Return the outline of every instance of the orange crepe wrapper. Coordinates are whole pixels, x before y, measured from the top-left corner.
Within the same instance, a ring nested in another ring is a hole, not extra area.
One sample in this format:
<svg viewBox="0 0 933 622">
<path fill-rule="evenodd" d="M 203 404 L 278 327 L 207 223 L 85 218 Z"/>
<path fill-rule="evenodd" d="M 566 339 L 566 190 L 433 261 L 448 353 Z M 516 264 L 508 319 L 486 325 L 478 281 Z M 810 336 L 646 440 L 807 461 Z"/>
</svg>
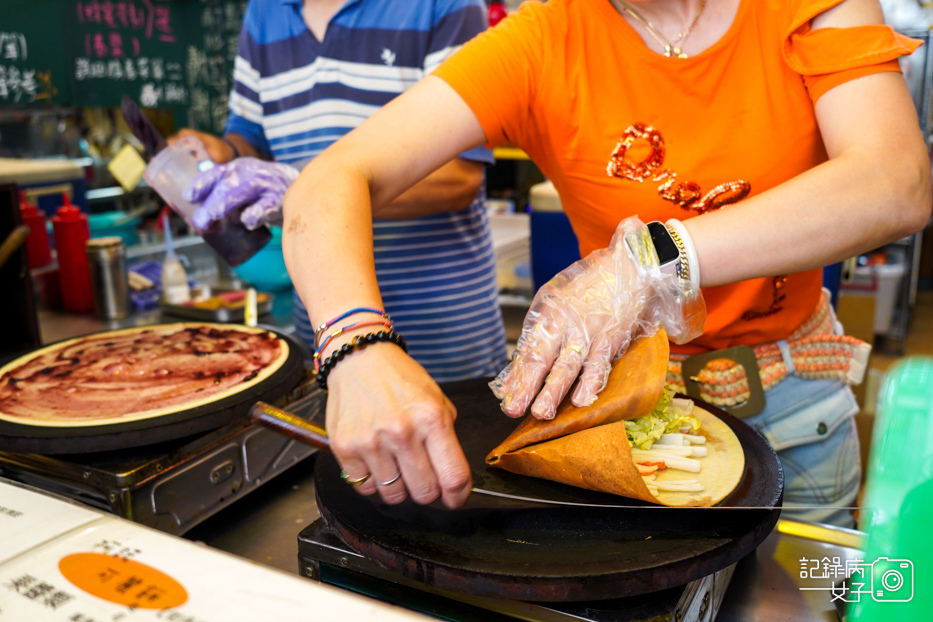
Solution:
<svg viewBox="0 0 933 622">
<path fill-rule="evenodd" d="M 696 478 L 705 486 L 702 492 L 662 492 L 656 497 L 650 492 L 635 465 L 625 431 L 625 421 L 646 415 L 654 409 L 664 389 L 669 349 L 666 333 L 660 329 L 654 336 L 640 339 L 614 364 L 608 384 L 594 404 L 581 408 L 574 407 L 565 399 L 553 420 L 541 421 L 528 415 L 510 436 L 487 456 L 486 463 L 519 474 L 670 506 L 710 506 L 722 500 L 738 485 L 744 471 L 744 453 L 741 444 L 729 426 L 713 415 L 698 407 L 693 412 L 701 421 L 701 429 L 693 433 L 705 436 L 708 455 L 701 459 L 701 473 L 691 473 L 672 469 L 658 470 L 657 482 Z"/>
<path fill-rule="evenodd" d="M 527 415 L 509 437 L 489 453 L 486 460 L 490 465 L 501 466 L 495 463 L 504 454 L 537 443 L 608 423 L 641 417 L 651 412 L 657 404 L 663 393 L 669 357 L 669 343 L 667 335 L 663 328 L 659 328 L 655 334 L 637 339 L 622 356 L 614 362 L 605 387 L 599 394 L 597 400 L 588 406 L 576 407 L 571 404 L 569 393 L 557 408 L 555 417 L 550 420 L 541 420 Z"/>
</svg>

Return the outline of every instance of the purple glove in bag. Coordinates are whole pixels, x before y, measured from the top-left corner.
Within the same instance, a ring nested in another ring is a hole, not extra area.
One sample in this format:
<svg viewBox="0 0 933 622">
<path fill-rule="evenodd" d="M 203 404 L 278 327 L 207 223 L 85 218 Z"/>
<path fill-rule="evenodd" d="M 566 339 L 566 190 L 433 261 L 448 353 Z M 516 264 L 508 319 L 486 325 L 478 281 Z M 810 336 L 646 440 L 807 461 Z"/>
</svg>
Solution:
<svg viewBox="0 0 933 622">
<path fill-rule="evenodd" d="M 186 200 L 200 204 L 191 217 L 192 224 L 199 230 L 206 230 L 213 221 L 222 219 L 232 211 L 241 210 L 240 220 L 248 229 L 253 230 L 267 224 L 280 225 L 282 217 L 282 204 L 286 191 L 299 175 L 299 170 L 287 165 L 243 156 L 225 164 L 218 165 L 198 175 L 183 195 Z"/>
</svg>

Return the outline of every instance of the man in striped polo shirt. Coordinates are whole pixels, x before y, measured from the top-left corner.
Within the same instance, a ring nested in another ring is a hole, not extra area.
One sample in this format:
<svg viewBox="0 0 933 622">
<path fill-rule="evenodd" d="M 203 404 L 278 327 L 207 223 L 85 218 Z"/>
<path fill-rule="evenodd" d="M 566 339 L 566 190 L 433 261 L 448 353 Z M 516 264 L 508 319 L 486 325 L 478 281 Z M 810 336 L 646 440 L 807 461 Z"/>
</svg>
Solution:
<svg viewBox="0 0 933 622">
<path fill-rule="evenodd" d="M 243 155 L 276 161 L 298 169 L 432 70 L 486 26 L 485 5 L 479 0 L 251 0 L 245 15 L 234 72 L 235 85 L 230 97 L 230 115 L 224 139 L 186 130 L 202 139 L 216 163 L 226 162 Z M 505 335 L 497 295 L 495 264 L 484 194 L 484 165 L 493 161 L 490 151 L 476 148 L 438 170 L 374 216 L 373 229 L 377 276 L 385 307 L 408 344 L 410 354 L 439 382 L 496 374 L 506 363 Z M 295 294 L 295 323 L 300 336 L 312 344 L 314 331 L 304 307 Z M 248 183 L 255 164 L 238 168 L 229 164 L 226 186 Z M 281 194 L 294 177 L 286 172 L 273 211 L 263 207 L 263 223 L 281 219 Z M 267 179 L 268 169 L 251 180 Z M 222 193 L 222 184 L 214 186 L 215 196 Z"/>
</svg>

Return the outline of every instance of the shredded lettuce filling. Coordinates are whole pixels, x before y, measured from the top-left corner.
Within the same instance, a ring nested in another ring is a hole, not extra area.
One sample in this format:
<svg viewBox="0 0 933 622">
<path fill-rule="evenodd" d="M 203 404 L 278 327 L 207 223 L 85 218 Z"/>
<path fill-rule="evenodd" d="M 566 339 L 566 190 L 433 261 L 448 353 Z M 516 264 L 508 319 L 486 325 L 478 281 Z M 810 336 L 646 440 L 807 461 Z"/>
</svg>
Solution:
<svg viewBox="0 0 933 622">
<path fill-rule="evenodd" d="M 700 428 L 700 421 L 698 417 L 692 414 L 693 401 L 673 398 L 673 391 L 666 388 L 661 398 L 652 412 L 639 418 L 626 421 L 625 425 L 627 436 L 630 446 L 645 450 L 649 449 L 663 434 L 679 432 L 684 428 L 688 426 L 694 431 Z"/>
</svg>

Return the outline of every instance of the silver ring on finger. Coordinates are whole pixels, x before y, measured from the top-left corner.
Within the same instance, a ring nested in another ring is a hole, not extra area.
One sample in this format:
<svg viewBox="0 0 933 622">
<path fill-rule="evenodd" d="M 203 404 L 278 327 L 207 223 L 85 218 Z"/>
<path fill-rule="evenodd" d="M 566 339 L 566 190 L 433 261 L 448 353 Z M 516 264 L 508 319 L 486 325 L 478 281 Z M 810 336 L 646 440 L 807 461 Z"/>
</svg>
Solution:
<svg viewBox="0 0 933 622">
<path fill-rule="evenodd" d="M 399 480 L 401 476 L 401 472 L 399 471 L 394 477 L 387 481 L 383 482 L 378 482 L 376 483 L 380 486 L 388 486 L 394 483 Z"/>
</svg>

